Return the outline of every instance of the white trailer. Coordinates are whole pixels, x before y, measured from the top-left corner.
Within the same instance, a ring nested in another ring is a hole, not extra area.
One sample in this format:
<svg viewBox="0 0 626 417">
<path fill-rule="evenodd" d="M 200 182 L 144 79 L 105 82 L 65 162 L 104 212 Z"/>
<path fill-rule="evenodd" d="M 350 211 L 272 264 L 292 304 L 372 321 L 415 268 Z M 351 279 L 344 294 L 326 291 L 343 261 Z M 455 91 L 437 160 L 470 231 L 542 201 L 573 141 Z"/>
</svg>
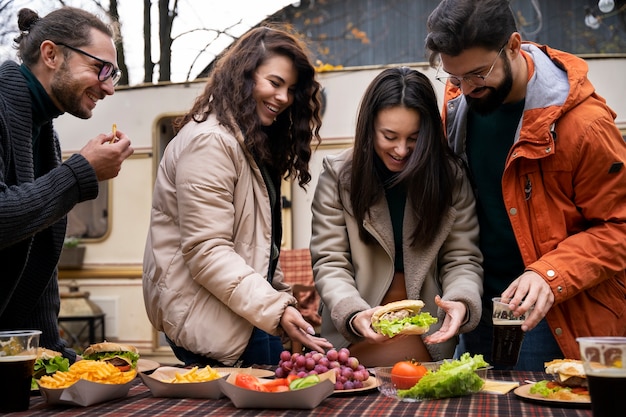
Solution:
<svg viewBox="0 0 626 417">
<path fill-rule="evenodd" d="M 113 123 L 131 138 L 136 153 L 125 162 L 119 175 L 108 183 L 108 204 L 106 212 L 107 230 L 102 237 L 84 241 L 87 248 L 83 270 L 60 270 L 61 286 L 75 279 L 81 290 L 89 291 L 92 300 L 106 312 L 106 339 L 135 344 L 144 353 L 158 351 L 163 346 L 145 315 L 141 284 L 141 267 L 146 234 L 149 222 L 152 188 L 158 163 L 164 148 L 172 137 L 171 120 L 187 111 L 204 86 L 202 81 L 176 84 L 168 83 L 119 88 L 113 96 L 99 102 L 92 118 L 85 121 L 64 114 L 54 123 L 60 135 L 64 155 L 68 156 L 82 147 L 85 142 L 99 133 L 110 131 Z M 310 235 L 310 206 L 323 156 L 351 146 L 358 104 L 367 85 L 384 66 L 345 69 L 320 73 L 319 77 L 326 95 L 326 105 L 321 132 L 322 144 L 315 150 L 311 163 L 313 178 L 306 193 L 297 186 L 285 183 L 282 191 L 291 202 L 291 207 L 284 210 L 284 247 L 302 248 L 308 247 Z M 620 76 L 626 72 L 626 57 L 590 58 L 590 77 L 599 92 L 616 112 L 618 125 L 626 133 L 626 77 Z M 434 80 L 434 71 L 425 64 L 414 64 L 410 66 L 427 73 L 441 98 L 443 85 Z"/>
</svg>

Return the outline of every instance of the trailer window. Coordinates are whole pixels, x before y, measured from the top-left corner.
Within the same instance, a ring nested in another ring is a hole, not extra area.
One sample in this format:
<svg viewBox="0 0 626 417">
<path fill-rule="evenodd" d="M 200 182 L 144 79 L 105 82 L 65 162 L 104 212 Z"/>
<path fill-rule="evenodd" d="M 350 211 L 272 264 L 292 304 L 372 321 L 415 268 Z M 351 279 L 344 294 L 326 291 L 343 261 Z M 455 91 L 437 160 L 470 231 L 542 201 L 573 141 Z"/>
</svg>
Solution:
<svg viewBox="0 0 626 417">
<path fill-rule="evenodd" d="M 68 224 L 66 236 L 71 237 L 77 237 L 83 239 L 88 239 L 98 240 L 103 238 L 107 235 L 109 228 L 109 181 L 103 181 L 99 183 L 99 193 L 96 199 L 83 202 L 76 205 L 68 214 Z"/>
</svg>

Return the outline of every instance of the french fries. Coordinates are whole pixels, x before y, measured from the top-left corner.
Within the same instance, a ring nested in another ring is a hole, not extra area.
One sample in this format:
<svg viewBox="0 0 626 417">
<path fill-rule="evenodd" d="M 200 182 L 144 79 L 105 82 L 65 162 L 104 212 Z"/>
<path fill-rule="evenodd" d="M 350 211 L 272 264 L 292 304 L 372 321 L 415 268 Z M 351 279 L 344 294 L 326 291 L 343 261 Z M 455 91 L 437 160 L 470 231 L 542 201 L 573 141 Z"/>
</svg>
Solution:
<svg viewBox="0 0 626 417">
<path fill-rule="evenodd" d="M 161 382 L 172 383 L 188 383 L 205 382 L 215 380 L 221 378 L 221 376 L 218 372 L 207 365 L 206 367 L 200 369 L 196 366 L 192 368 L 188 371 L 183 373 L 176 372 L 175 377 L 171 379 L 163 380 Z"/>
<path fill-rule="evenodd" d="M 116 123 L 113 123 L 112 126 L 112 138 L 109 143 L 111 143 L 109 144 L 115 143 L 116 139 L 117 139 L 116 136 L 117 127 Z"/>
<path fill-rule="evenodd" d="M 67 388 L 79 380 L 83 379 L 98 383 L 107 384 L 124 384 L 129 382 L 136 377 L 136 371 L 134 370 L 123 372 L 108 362 L 91 360 L 80 360 L 71 365 L 67 372 L 57 372 L 50 376 L 42 376 L 39 382 L 41 386 L 45 388 L 58 389 Z"/>
</svg>

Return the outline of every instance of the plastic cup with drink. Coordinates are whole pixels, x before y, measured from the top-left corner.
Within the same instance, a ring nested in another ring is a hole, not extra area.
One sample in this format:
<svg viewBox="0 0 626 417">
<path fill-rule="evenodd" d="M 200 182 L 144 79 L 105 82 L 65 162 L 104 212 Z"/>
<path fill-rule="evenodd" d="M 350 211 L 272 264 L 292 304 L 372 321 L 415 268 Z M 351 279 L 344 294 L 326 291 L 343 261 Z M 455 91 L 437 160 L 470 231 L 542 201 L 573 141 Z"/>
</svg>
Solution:
<svg viewBox="0 0 626 417">
<path fill-rule="evenodd" d="M 0 372 L 2 376 L 0 384 L 0 413 L 29 410 L 31 383 L 34 363 L 36 359 L 41 331 L 37 330 L 16 330 L 14 331 L 0 331 Z"/>
<path fill-rule="evenodd" d="M 625 414 L 626 406 L 626 359 L 626 337 L 581 337 L 576 339 L 578 341 L 582 360 L 589 387 L 591 399 L 593 417 L 612 417 Z"/>
<path fill-rule="evenodd" d="M 493 304 L 492 322 L 493 324 L 492 363 L 505 366 L 513 366 L 517 364 L 521 348 L 525 333 L 521 328 L 522 324 L 525 319 L 525 314 L 515 318 L 512 310 L 509 307 L 510 300 L 499 297 L 492 298 Z"/>
</svg>

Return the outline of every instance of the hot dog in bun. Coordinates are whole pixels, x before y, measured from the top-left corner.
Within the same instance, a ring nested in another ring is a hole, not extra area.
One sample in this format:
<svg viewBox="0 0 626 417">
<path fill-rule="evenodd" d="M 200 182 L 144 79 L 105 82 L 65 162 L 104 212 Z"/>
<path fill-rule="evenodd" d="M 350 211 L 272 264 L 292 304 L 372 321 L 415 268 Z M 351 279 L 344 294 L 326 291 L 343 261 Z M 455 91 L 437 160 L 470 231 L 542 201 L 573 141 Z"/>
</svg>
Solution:
<svg viewBox="0 0 626 417">
<path fill-rule="evenodd" d="M 429 329 L 430 325 L 437 322 L 437 318 L 432 317 L 430 313 L 426 312 L 422 313 L 421 310 L 425 304 L 420 300 L 402 300 L 386 304 L 376 311 L 372 316 L 372 326 L 375 331 L 389 337 L 393 337 L 399 334 L 409 334 L 418 335 L 426 333 Z"/>
<path fill-rule="evenodd" d="M 89 360 L 97 360 L 110 362 L 122 371 L 127 371 L 135 368 L 139 357 L 138 350 L 133 346 L 116 343 L 104 342 L 90 345 L 83 353 L 83 358 Z"/>
</svg>

